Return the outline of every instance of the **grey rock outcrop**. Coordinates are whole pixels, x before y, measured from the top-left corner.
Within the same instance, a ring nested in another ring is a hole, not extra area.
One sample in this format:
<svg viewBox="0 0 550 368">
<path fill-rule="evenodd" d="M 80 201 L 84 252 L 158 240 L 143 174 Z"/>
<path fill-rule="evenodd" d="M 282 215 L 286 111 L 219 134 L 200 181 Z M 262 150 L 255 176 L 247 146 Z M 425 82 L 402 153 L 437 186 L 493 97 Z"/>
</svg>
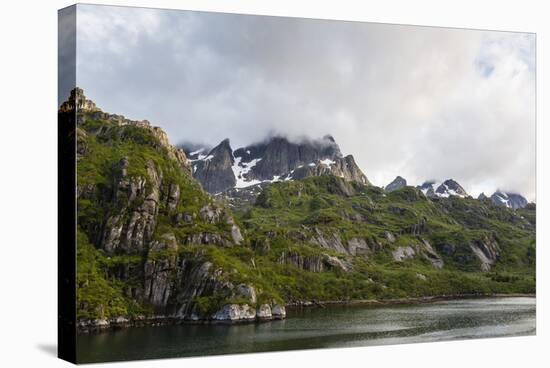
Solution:
<svg viewBox="0 0 550 368">
<path fill-rule="evenodd" d="M 269 320 L 273 318 L 271 306 L 268 304 L 262 304 L 257 307 L 256 316 L 258 319 L 263 320 Z"/>
<path fill-rule="evenodd" d="M 374 253 L 373 251 L 365 239 L 361 238 L 352 238 L 348 240 L 347 248 L 350 255 L 355 256 L 361 256 L 367 258 Z"/>
<path fill-rule="evenodd" d="M 219 223 L 223 213 L 223 212 L 221 208 L 209 204 L 201 208 L 199 212 L 200 216 L 202 220 L 209 224 Z"/>
<path fill-rule="evenodd" d="M 392 258 L 393 256 L 394 261 L 399 262 L 414 258 L 414 257 L 416 253 L 414 249 L 410 246 L 400 246 L 395 249 L 392 253 Z"/>
<path fill-rule="evenodd" d="M 113 196 L 113 202 L 118 204 L 118 208 L 112 211 L 107 220 L 101 241 L 101 246 L 106 252 L 111 253 L 119 251 L 134 253 L 142 251 L 151 239 L 155 228 L 158 215 L 161 191 L 162 174 L 152 161 L 146 162 L 147 178 L 139 177 L 128 178 L 127 172 L 128 160 L 124 158 L 119 162 L 118 173 L 115 177 Z M 135 202 L 139 204 L 134 208 L 131 204 Z"/>
<path fill-rule="evenodd" d="M 395 237 L 391 232 L 387 231 L 385 233 L 385 237 L 388 242 L 393 243 L 397 240 L 396 239 Z"/>
<path fill-rule="evenodd" d="M 277 261 L 279 264 L 283 264 L 292 265 L 296 267 L 307 271 L 319 273 L 325 271 L 326 267 L 323 261 L 323 257 L 319 255 L 304 256 L 297 252 L 293 251 L 289 251 L 287 252 L 283 252 L 279 257 Z"/>
<path fill-rule="evenodd" d="M 231 226 L 231 235 L 233 242 L 235 245 L 239 245 L 244 241 L 244 237 L 243 237 L 239 227 L 236 225 L 233 218 L 229 217 L 227 220 L 227 224 Z"/>
<path fill-rule="evenodd" d="M 422 256 L 429 262 L 430 262 L 433 267 L 439 269 L 443 268 L 444 264 L 444 262 L 440 255 L 436 252 L 428 241 L 424 239 L 422 239 L 422 243 L 421 250 Z"/>
<path fill-rule="evenodd" d="M 351 262 L 347 262 L 342 260 L 337 257 L 331 256 L 326 256 L 325 259 L 325 263 L 326 263 L 332 268 L 336 268 L 341 270 L 345 272 L 349 272 L 352 268 Z"/>
<path fill-rule="evenodd" d="M 489 271 L 495 264 L 497 260 L 501 250 L 499 245 L 496 240 L 485 236 L 478 240 L 471 242 L 469 245 L 472 251 L 478 258 L 481 263 L 481 270 L 485 272 Z"/>
<path fill-rule="evenodd" d="M 217 322 L 247 322 L 256 320 L 260 321 L 286 318 L 286 310 L 284 306 L 277 304 L 269 305 L 271 304 L 261 304 L 255 308 L 248 304 L 229 304 L 225 305 L 211 316 L 210 319 Z"/>
<path fill-rule="evenodd" d="M 212 318 L 217 321 L 229 321 L 233 322 L 238 321 L 248 321 L 256 319 L 256 311 L 252 307 L 247 304 L 237 305 L 239 304 L 228 304 L 214 314 Z"/>
<path fill-rule="evenodd" d="M 317 228 L 314 229 L 315 234 L 311 240 L 311 243 L 318 245 L 323 248 L 332 249 L 339 253 L 347 255 L 350 254 L 344 245 L 339 235 L 335 233 L 331 234 L 324 234 Z"/>
<path fill-rule="evenodd" d="M 351 263 L 346 260 L 342 260 L 336 257 L 325 254 L 318 254 L 305 256 L 295 251 L 282 252 L 277 261 L 278 263 L 283 264 L 291 265 L 304 270 L 317 273 L 326 271 L 332 269 L 339 269 L 345 272 L 351 271 L 352 267 Z"/>
<path fill-rule="evenodd" d="M 463 243 L 444 243 L 436 244 L 436 248 L 438 252 L 452 258 L 457 263 L 465 267 L 471 267 L 474 265 L 479 265 L 480 271 L 487 272 L 495 265 L 498 260 L 501 250 L 500 246 L 495 238 L 491 236 L 485 235 L 478 239 Z"/>
<path fill-rule="evenodd" d="M 419 238 L 420 242 L 413 242 L 409 245 L 405 246 L 400 246 L 393 250 L 392 255 L 394 261 L 398 262 L 402 262 L 417 257 L 421 257 L 427 261 L 435 268 L 439 269 L 443 268 L 444 264 L 443 260 L 440 256 L 433 248 L 429 242 L 425 239 Z"/>
<path fill-rule="evenodd" d="M 407 186 L 407 181 L 403 178 L 401 176 L 397 176 L 394 180 L 385 187 L 385 191 L 388 192 L 393 192 L 393 191 L 401 189 Z"/>
<path fill-rule="evenodd" d="M 171 273 L 176 269 L 177 257 L 175 253 L 171 256 L 160 259 L 148 258 L 144 266 L 144 298 L 157 309 L 163 309 L 168 303 L 173 291 L 173 286 L 172 284 Z M 176 240 L 173 234 L 165 234 L 160 241 L 155 241 L 151 247 L 151 251 L 157 251 L 170 250 L 175 251 L 177 248 Z"/>
<path fill-rule="evenodd" d="M 278 304 L 274 304 L 272 307 L 272 315 L 274 319 L 282 319 L 286 318 L 286 309 L 284 305 Z"/>
</svg>

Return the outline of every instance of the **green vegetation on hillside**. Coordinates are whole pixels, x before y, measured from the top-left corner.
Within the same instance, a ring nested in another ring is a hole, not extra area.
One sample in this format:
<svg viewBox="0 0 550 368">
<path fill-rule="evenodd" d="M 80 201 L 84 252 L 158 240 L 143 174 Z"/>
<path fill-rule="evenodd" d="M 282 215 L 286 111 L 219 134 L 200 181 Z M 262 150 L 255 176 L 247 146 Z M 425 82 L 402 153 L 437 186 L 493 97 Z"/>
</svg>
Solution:
<svg viewBox="0 0 550 368">
<path fill-rule="evenodd" d="M 387 194 L 380 188 L 347 181 L 333 176 L 310 177 L 301 180 L 274 183 L 266 187 L 253 205 L 245 204 L 232 210 L 203 191 L 182 163 L 170 158 L 167 150 L 150 130 L 138 126 L 117 124 L 107 120 L 93 120 L 87 114 L 78 128 L 79 159 L 77 166 L 79 194 L 78 202 L 77 289 L 79 319 L 153 314 L 156 308 L 152 281 L 183 294 L 186 279 L 206 262 L 211 263 L 216 285 L 252 285 L 257 291 L 257 303 L 401 298 L 410 297 L 489 293 L 535 293 L 535 209 L 531 207 L 515 211 L 470 198 L 427 199 L 418 189 L 407 187 Z M 181 193 L 174 209 L 163 199 L 159 201 L 154 218 L 154 232 L 144 249 L 119 247 L 108 252 L 103 245 L 109 219 L 128 224 L 135 213 L 142 214 L 145 196 L 158 189 L 162 199 L 174 184 Z M 194 297 L 193 302 L 200 313 L 213 313 L 226 303 L 246 303 L 221 287 L 209 289 Z M 130 200 L 128 193 L 117 189 L 120 162 L 125 159 L 128 163 L 125 181 L 145 179 L 145 191 Z M 167 297 L 166 307 L 176 308 L 185 303 L 175 291 Z M 154 189 L 148 168 L 152 165 L 163 176 L 158 188 Z M 244 239 L 239 245 L 230 240 L 233 223 L 240 228 Z M 221 209 L 216 220 L 205 219 L 200 212 L 208 207 Z M 175 238 L 176 248 L 151 249 L 165 241 L 167 233 Z M 191 274 L 184 277 L 177 271 L 186 266 Z M 213 240 L 209 243 L 202 240 L 206 235 Z"/>
</svg>

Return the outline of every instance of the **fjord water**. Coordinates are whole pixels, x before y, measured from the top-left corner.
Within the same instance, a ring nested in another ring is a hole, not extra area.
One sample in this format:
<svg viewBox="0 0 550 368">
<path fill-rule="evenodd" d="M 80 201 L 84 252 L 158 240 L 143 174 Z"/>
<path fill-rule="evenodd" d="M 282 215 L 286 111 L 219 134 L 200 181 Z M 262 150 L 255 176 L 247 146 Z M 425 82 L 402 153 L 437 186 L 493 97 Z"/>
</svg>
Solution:
<svg viewBox="0 0 550 368">
<path fill-rule="evenodd" d="M 289 310 L 287 320 L 248 324 L 222 325 L 192 325 L 188 324 L 156 327 L 137 327 L 92 334 L 82 334 L 78 336 L 78 361 L 85 362 L 179 357 L 207 355 L 322 348 L 348 347 L 423 342 L 430 342 L 460 339 L 531 335 L 535 334 L 536 328 L 535 297 L 503 297 L 493 298 L 450 300 L 420 304 L 369 306 L 364 305 L 315 307 Z"/>
</svg>

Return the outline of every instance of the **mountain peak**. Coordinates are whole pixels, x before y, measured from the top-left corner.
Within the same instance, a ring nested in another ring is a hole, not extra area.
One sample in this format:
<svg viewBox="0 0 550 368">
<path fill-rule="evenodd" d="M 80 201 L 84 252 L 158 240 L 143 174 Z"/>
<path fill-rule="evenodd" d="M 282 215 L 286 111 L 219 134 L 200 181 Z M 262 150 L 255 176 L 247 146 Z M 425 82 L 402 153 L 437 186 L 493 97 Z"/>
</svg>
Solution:
<svg viewBox="0 0 550 368">
<path fill-rule="evenodd" d="M 464 198 L 468 196 L 468 194 L 460 184 L 453 179 L 446 179 L 443 183 L 439 184 L 434 180 L 430 180 L 425 182 L 416 188 L 421 190 L 426 197 L 432 198 L 436 197 L 443 198 L 447 198 L 451 196 L 459 197 Z"/>
<path fill-rule="evenodd" d="M 341 177 L 347 180 L 357 181 L 366 185 L 370 184 L 367 178 L 359 168 L 351 154 L 344 158 L 334 138 L 329 134 L 321 138 L 311 139 L 304 138 L 298 141 L 293 141 L 282 135 L 274 135 L 259 143 L 232 150 L 229 139 L 225 139 L 205 155 L 205 149 L 199 149 L 188 153 L 193 163 L 193 174 L 203 184 L 203 188 L 212 193 L 217 193 L 233 188 L 239 189 L 263 183 L 285 180 L 299 179 L 309 176 L 316 176 L 329 174 Z M 213 165 L 220 160 L 224 162 L 222 166 Z M 211 186 L 211 181 L 218 182 Z M 220 175 L 226 177 L 218 180 Z M 234 180 L 229 180 L 229 175 Z M 211 170 L 216 167 L 215 171 Z"/>
<path fill-rule="evenodd" d="M 401 189 L 407 186 L 407 182 L 406 179 L 402 178 L 401 176 L 397 176 L 395 179 L 384 188 L 386 192 L 390 192 Z"/>
<path fill-rule="evenodd" d="M 443 197 L 456 196 L 464 198 L 468 196 L 468 194 L 465 190 L 459 183 L 452 179 L 446 179 L 436 190 L 436 195 Z"/>
<path fill-rule="evenodd" d="M 528 202 L 522 195 L 515 193 L 510 193 L 499 190 L 497 190 L 490 198 L 493 204 L 497 206 L 506 207 L 510 208 L 515 209 L 523 208 L 527 206 Z"/>
<path fill-rule="evenodd" d="M 211 193 L 217 193 L 222 192 L 228 188 L 235 186 L 236 182 L 232 167 L 235 161 L 229 139 L 226 138 L 216 146 L 209 151 L 207 155 L 204 154 L 204 149 L 200 149 L 194 152 L 190 155 L 191 159 L 193 176 L 200 182 L 205 190 Z"/>
<path fill-rule="evenodd" d="M 221 141 L 218 145 L 219 146 L 214 147 L 214 149 L 218 149 L 218 150 L 222 149 L 227 150 L 227 149 L 232 151 L 231 144 L 230 145 L 230 140 L 229 138 L 225 138 L 225 139 Z"/>
</svg>

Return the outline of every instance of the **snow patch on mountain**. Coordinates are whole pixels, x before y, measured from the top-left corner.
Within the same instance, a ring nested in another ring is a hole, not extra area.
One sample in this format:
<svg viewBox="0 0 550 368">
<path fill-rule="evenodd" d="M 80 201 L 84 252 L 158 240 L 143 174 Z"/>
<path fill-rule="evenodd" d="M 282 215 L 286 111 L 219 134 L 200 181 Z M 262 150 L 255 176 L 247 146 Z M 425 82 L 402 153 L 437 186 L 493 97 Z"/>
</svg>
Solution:
<svg viewBox="0 0 550 368">
<path fill-rule="evenodd" d="M 236 179 L 236 183 L 235 188 L 243 188 L 263 182 L 259 180 L 247 180 L 245 175 L 249 173 L 250 171 L 258 162 L 262 160 L 262 158 L 257 158 L 252 160 L 248 162 L 242 162 L 242 157 L 234 157 L 234 163 L 232 167 L 232 170 L 234 174 Z"/>
<path fill-rule="evenodd" d="M 336 161 L 332 160 L 327 158 L 327 159 L 320 160 L 319 162 L 324 165 L 326 166 L 330 166 L 336 164 Z"/>
<path fill-rule="evenodd" d="M 201 153 L 206 149 L 204 148 L 200 148 L 200 149 L 190 152 L 189 155 L 191 157 L 197 155 Z"/>
</svg>

